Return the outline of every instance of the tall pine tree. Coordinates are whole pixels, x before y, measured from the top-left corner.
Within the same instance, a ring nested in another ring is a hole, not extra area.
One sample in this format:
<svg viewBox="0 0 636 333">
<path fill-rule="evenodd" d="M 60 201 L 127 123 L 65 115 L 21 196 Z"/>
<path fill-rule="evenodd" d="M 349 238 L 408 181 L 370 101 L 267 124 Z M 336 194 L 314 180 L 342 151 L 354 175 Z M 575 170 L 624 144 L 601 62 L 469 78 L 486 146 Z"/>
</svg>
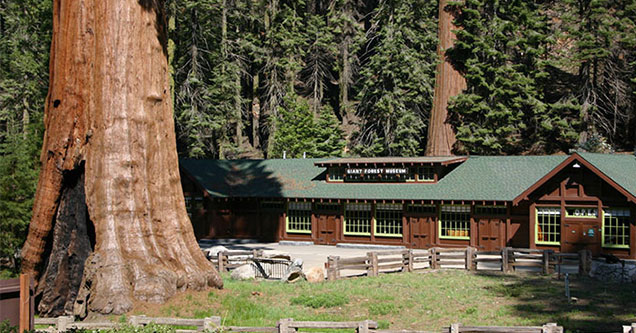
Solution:
<svg viewBox="0 0 636 333">
<path fill-rule="evenodd" d="M 437 13 L 436 3 L 422 0 L 392 1 L 381 1 L 373 14 L 372 25 L 367 34 L 367 52 L 363 61 L 359 86 L 359 101 L 357 112 L 360 118 L 360 129 L 354 138 L 356 145 L 354 152 L 363 156 L 378 155 L 411 156 L 419 155 L 425 145 L 425 133 L 426 116 L 431 107 L 434 82 L 434 71 L 436 62 L 437 28 L 435 17 Z"/>
</svg>

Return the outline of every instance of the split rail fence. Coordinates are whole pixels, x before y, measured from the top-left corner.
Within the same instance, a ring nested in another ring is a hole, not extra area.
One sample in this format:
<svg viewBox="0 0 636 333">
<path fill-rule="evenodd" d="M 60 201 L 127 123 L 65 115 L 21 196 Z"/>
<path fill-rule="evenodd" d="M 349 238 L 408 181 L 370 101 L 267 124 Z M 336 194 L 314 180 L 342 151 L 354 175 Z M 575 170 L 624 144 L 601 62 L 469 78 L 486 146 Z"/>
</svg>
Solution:
<svg viewBox="0 0 636 333">
<path fill-rule="evenodd" d="M 557 254 L 550 250 L 525 249 L 505 247 L 500 251 L 478 251 L 473 247 L 465 248 L 434 248 L 423 250 L 404 249 L 404 250 L 369 252 L 365 256 L 342 258 L 338 256 L 329 256 L 326 265 L 328 280 L 336 280 L 345 276 L 376 276 L 381 273 L 402 272 L 410 272 L 429 269 L 449 268 L 453 269 L 502 271 L 506 273 L 519 272 L 539 272 L 544 274 L 559 273 L 559 278 L 563 272 L 573 270 L 583 275 L 589 273 L 591 256 L 587 250 L 572 254 L 571 253 Z"/>
<path fill-rule="evenodd" d="M 280 319 L 275 327 L 256 327 L 222 326 L 221 317 L 212 317 L 201 319 L 162 318 L 140 316 L 130 316 L 127 324 L 134 327 L 141 327 L 151 324 L 170 326 L 184 326 L 197 327 L 193 329 L 179 329 L 175 331 L 180 333 L 201 332 L 260 332 L 283 333 L 294 333 L 301 329 L 317 330 L 322 329 L 349 329 L 359 333 L 393 333 L 406 331 L 378 330 L 378 323 L 370 320 L 343 322 L 297 321 L 290 319 Z M 63 316 L 55 318 L 37 318 L 35 324 L 39 326 L 50 326 L 45 329 L 36 329 L 36 332 L 58 333 L 82 329 L 90 330 L 111 329 L 122 327 L 122 323 L 105 321 L 101 322 L 75 322 L 71 316 Z M 453 324 L 437 333 L 501 332 L 522 333 L 563 333 L 563 328 L 554 323 L 549 323 L 542 326 L 519 326 L 515 327 L 497 326 L 464 326 L 460 324 Z M 430 333 L 430 331 L 407 331 L 411 333 Z M 634 331 L 624 331 L 630 333 Z"/>
<path fill-rule="evenodd" d="M 220 251 L 217 255 L 210 258 L 211 262 L 216 266 L 219 272 L 222 272 L 233 269 L 242 265 L 249 263 L 251 258 L 263 257 L 263 250 L 252 250 L 248 251 Z"/>
</svg>

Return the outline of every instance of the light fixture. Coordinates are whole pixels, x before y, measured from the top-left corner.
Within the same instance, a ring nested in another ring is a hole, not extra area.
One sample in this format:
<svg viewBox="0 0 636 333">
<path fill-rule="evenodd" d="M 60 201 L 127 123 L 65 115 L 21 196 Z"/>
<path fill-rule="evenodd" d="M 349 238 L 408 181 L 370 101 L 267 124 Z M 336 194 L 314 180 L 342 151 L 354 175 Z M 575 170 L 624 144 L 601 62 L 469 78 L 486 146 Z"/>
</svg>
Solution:
<svg viewBox="0 0 636 333">
<path fill-rule="evenodd" d="M 581 167 L 580 164 L 576 163 L 571 167 L 576 168 L 577 168 L 577 169 Z"/>
</svg>

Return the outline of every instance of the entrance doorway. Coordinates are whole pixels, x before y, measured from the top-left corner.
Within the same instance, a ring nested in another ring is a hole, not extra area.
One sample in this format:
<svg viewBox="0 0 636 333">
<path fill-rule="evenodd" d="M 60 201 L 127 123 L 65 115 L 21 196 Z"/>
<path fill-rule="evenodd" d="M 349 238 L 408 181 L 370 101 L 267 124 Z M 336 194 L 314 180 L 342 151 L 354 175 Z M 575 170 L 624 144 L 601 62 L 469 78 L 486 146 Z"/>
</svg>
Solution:
<svg viewBox="0 0 636 333">
<path fill-rule="evenodd" d="M 601 228 L 597 221 L 569 221 L 564 224 L 564 242 L 562 251 L 568 253 L 575 253 L 581 250 L 590 250 L 593 255 L 600 255 L 601 249 Z"/>
<path fill-rule="evenodd" d="M 435 223 L 435 218 L 430 216 L 411 216 L 407 218 L 410 230 L 410 243 L 413 248 L 429 248 L 433 247 L 434 243 Z"/>
<path fill-rule="evenodd" d="M 478 223 L 478 242 L 477 246 L 480 251 L 497 251 L 501 250 L 501 240 L 500 236 L 502 233 L 502 227 L 506 223 L 501 219 L 495 219 L 481 218 Z"/>
<path fill-rule="evenodd" d="M 327 245 L 333 245 L 337 244 L 337 227 L 339 223 L 339 218 L 335 215 L 330 215 L 322 214 L 318 216 L 318 244 Z"/>
</svg>

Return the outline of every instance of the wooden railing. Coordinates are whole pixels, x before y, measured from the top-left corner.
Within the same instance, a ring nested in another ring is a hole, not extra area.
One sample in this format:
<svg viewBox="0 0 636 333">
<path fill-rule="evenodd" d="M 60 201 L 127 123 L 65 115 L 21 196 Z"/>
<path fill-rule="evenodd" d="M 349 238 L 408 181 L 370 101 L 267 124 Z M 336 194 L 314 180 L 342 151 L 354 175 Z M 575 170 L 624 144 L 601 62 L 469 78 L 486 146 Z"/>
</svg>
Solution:
<svg viewBox="0 0 636 333">
<path fill-rule="evenodd" d="M 542 326 L 523 326 L 513 327 L 491 326 L 464 326 L 461 324 L 454 324 L 450 326 L 448 332 L 453 333 L 475 333 L 479 332 L 498 333 L 563 333 L 563 327 L 557 326 L 557 323 L 549 323 Z"/>
<path fill-rule="evenodd" d="M 167 326 L 189 326 L 196 327 L 196 329 L 177 329 L 176 332 L 183 333 L 208 331 L 206 332 L 260 332 L 283 333 L 294 333 L 301 329 L 323 330 L 328 329 L 349 329 L 359 333 L 367 333 L 372 332 L 383 333 L 406 332 L 391 330 L 378 330 L 378 323 L 370 320 L 343 322 L 299 321 L 292 319 L 280 319 L 274 327 L 258 327 L 222 326 L 221 317 L 212 317 L 201 319 L 164 318 L 140 316 L 130 316 L 127 324 L 134 327 L 141 327 L 152 323 Z M 80 329 L 94 330 L 118 328 L 125 324 L 107 321 L 99 322 L 75 322 L 72 317 L 63 316 L 55 318 L 37 318 L 34 323 L 39 326 L 50 326 L 45 329 L 36 329 L 36 332 L 44 332 L 57 333 Z M 461 324 L 452 324 L 440 332 L 446 333 L 493 332 L 532 333 L 563 333 L 563 328 L 554 323 L 549 323 L 542 326 L 465 326 Z M 623 332 L 634 333 L 635 323 L 631 326 L 624 326 Z M 425 333 L 425 331 L 407 331 L 411 333 Z"/>
<path fill-rule="evenodd" d="M 247 251 L 223 251 L 219 252 L 216 256 L 211 256 L 211 261 L 217 268 L 219 272 L 222 272 L 230 270 L 242 265 L 249 263 L 250 258 L 259 257 L 263 257 L 263 250 L 251 250 Z"/>
<path fill-rule="evenodd" d="M 576 270 L 581 275 L 589 273 L 589 264 L 590 254 L 586 250 L 573 254 L 556 254 L 550 250 L 525 249 L 505 247 L 500 251 L 478 251 L 473 247 L 466 248 L 433 248 L 425 250 L 413 250 L 409 249 L 389 251 L 368 252 L 365 256 L 342 258 L 338 256 L 329 256 L 326 264 L 328 280 L 337 280 L 343 276 L 343 270 L 349 276 L 376 276 L 381 273 L 400 272 L 408 272 L 426 269 L 437 269 L 441 268 L 475 270 L 499 270 L 506 273 L 521 272 L 539 272 L 545 274 L 556 272 L 561 276 L 564 266 L 577 266 Z"/>
<path fill-rule="evenodd" d="M 259 332 L 286 333 L 295 332 L 299 329 L 352 329 L 360 333 L 367 333 L 378 328 L 377 322 L 366 320 L 362 321 L 340 322 L 296 321 L 292 319 L 280 319 L 275 327 L 258 327 L 222 326 L 221 317 L 210 317 L 202 319 L 169 318 L 157 317 L 149 317 L 143 316 L 131 316 L 125 324 L 111 321 L 89 322 L 74 321 L 73 317 L 69 316 L 63 316 L 55 318 L 35 318 L 35 325 L 40 326 L 49 326 L 44 329 L 36 329 L 37 332 L 42 332 L 57 333 L 83 329 L 90 330 L 94 330 L 120 328 L 125 325 L 136 327 L 142 327 L 150 324 L 154 324 L 166 326 L 177 326 L 181 327 L 186 326 L 196 327 L 196 329 L 178 329 L 175 331 L 180 333 L 195 332 Z"/>
<path fill-rule="evenodd" d="M 632 324 L 628 326 L 628 325 L 623 326 L 623 333 L 636 333 L 636 323 L 632 323 Z"/>
</svg>

